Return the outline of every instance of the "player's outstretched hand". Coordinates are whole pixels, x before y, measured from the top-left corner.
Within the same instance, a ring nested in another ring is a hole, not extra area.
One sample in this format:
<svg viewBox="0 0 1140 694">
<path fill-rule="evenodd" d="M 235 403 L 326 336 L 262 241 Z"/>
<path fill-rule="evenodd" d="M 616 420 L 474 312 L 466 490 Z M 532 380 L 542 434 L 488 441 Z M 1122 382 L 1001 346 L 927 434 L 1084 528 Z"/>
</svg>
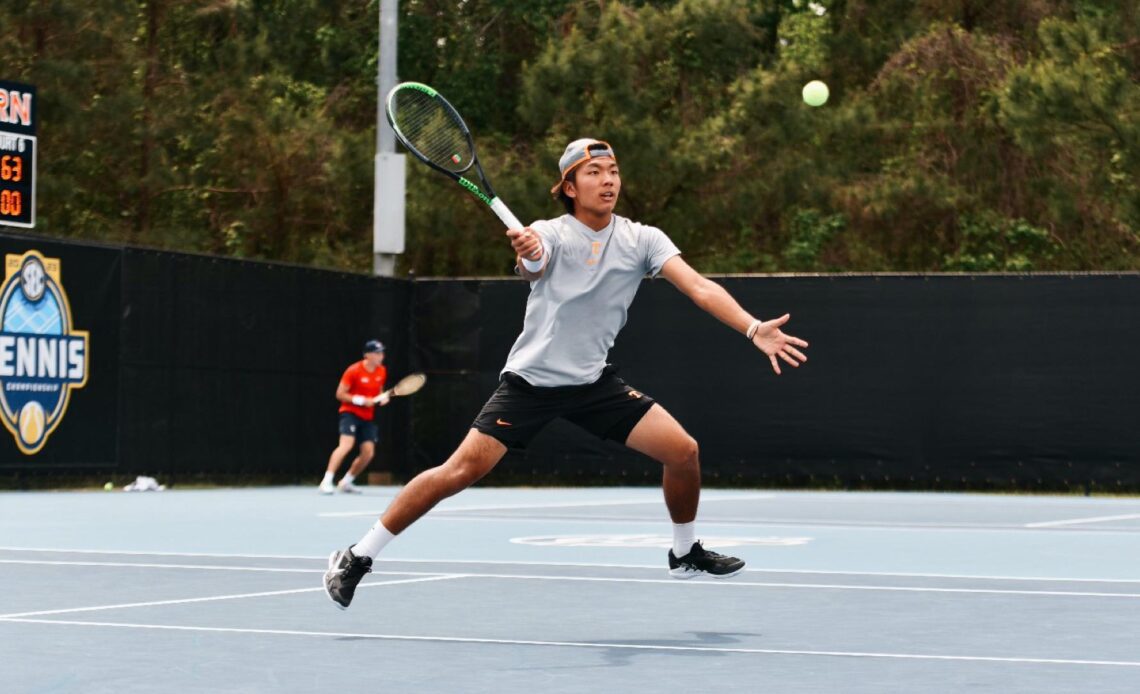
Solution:
<svg viewBox="0 0 1140 694">
<path fill-rule="evenodd" d="M 541 256 L 542 245 L 538 234 L 528 227 L 521 229 L 507 229 L 506 234 L 511 241 L 511 245 L 516 254 L 524 258 L 532 260 L 538 260 Z"/>
<path fill-rule="evenodd" d="M 796 347 L 808 348 L 808 344 L 805 340 L 783 333 L 780 329 L 790 318 L 790 314 L 785 314 L 775 319 L 761 323 L 752 339 L 753 344 L 769 357 L 772 367 L 777 375 L 781 373 L 778 358 L 795 367 L 807 361 L 807 356 Z"/>
</svg>

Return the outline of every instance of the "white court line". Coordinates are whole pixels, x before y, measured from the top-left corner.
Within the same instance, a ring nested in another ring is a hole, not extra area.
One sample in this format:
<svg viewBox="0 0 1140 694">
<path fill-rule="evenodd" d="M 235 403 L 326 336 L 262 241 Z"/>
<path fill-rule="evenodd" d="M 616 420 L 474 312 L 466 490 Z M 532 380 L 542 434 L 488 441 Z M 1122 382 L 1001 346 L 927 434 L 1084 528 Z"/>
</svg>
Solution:
<svg viewBox="0 0 1140 694">
<path fill-rule="evenodd" d="M 508 504 L 438 507 L 434 508 L 435 514 L 474 511 L 483 511 L 574 508 L 599 507 L 626 505 L 664 505 L 664 501 L 659 495 L 651 499 L 622 499 L 605 501 L 563 502 L 535 504 Z M 722 501 L 738 501 L 768 499 L 774 498 L 775 494 L 754 494 L 722 497 L 708 497 L 700 499 L 702 503 Z M 382 511 L 355 511 L 318 513 L 318 517 L 336 517 L 377 516 L 382 514 Z"/>
<path fill-rule="evenodd" d="M 837 520 L 810 518 L 787 518 L 754 517 L 740 518 L 700 519 L 701 526 L 742 527 L 765 526 L 783 526 L 808 528 L 845 529 L 850 528 L 862 530 L 893 532 L 969 532 L 992 533 L 1029 532 L 1048 527 L 1048 524 L 1037 525 L 1020 523 L 908 522 Z M 610 515 L 597 516 L 495 514 L 484 512 L 479 515 L 448 514 L 446 509 L 438 509 L 418 520 L 419 523 L 471 522 L 506 523 L 532 522 L 613 525 L 617 523 L 640 524 L 659 524 L 666 521 L 667 516 L 655 517 L 614 516 Z M 370 510 L 317 513 L 316 517 L 333 518 L 379 517 L 383 511 Z M 1110 534 L 1137 534 L 1140 528 L 1122 527 L 1074 528 L 1074 532 Z M 487 507 L 485 512 L 512 508 L 507 506 Z M 470 511 L 485 511 L 483 509 L 473 507 L 461 510 Z M 1127 518 L 1130 516 L 1116 516 L 1103 519 Z"/>
<path fill-rule="evenodd" d="M 445 574 L 434 572 L 394 571 L 390 572 L 371 572 L 380 575 L 409 575 L 427 577 L 412 579 L 363 584 L 361 586 L 387 585 L 458 578 L 583 582 L 657 584 L 677 586 L 719 586 L 833 590 L 962 594 L 990 594 L 1055 597 L 1086 597 L 1140 599 L 1140 593 L 1126 593 L 963 588 L 806 583 L 768 582 L 734 580 L 726 581 L 681 581 L 672 578 L 654 579 L 615 577 L 491 573 Z M 220 567 L 213 565 L 184 565 L 100 562 L 69 562 L 57 561 L 47 562 L 0 560 L 3 563 L 152 568 L 194 570 L 264 571 L 263 567 Z M 164 601 L 155 603 L 144 603 L 92 608 L 65 609 L 41 613 L 28 613 L 17 615 L 60 614 L 75 611 L 170 604 L 177 604 L 183 601 Z M 188 602 L 248 597 L 257 597 L 316 591 L 321 588 L 301 589 L 209 598 L 195 598 Z M 271 570 L 316 573 L 323 570 L 301 569 L 269 569 Z"/>
<path fill-rule="evenodd" d="M 516 516 L 476 515 L 450 515 L 433 513 L 418 520 L 416 524 L 437 523 L 465 523 L 474 522 L 497 523 L 553 523 L 561 527 L 568 525 L 599 525 L 613 528 L 617 524 L 649 526 L 659 528 L 670 522 L 663 503 L 661 517 L 634 518 L 546 516 L 520 515 Z M 736 528 L 772 525 L 772 523 L 741 521 L 700 520 L 700 526 L 715 527 Z M 380 514 L 366 513 L 357 514 L 346 512 L 339 517 L 347 518 L 357 516 L 375 518 Z M 1011 526 L 1008 530 L 1026 531 L 1022 526 Z"/>
<path fill-rule="evenodd" d="M 875 572 L 836 570 L 798 569 L 792 568 L 778 569 L 745 568 L 745 573 L 860 576 L 939 579 L 1075 583 L 1140 584 L 1140 579 L 1111 578 L 1018 576 L 905 572 Z M 170 552 L 157 551 L 104 550 L 14 547 L 0 547 L 0 551 L 135 556 L 162 556 L 249 559 L 286 559 L 327 561 L 327 555 L 286 555 Z M 383 557 L 380 563 L 401 563 L 520 566 L 633 569 L 663 570 L 663 564 L 631 564 L 529 561 L 521 560 L 394 558 Z"/>
<path fill-rule="evenodd" d="M 966 594 L 992 594 L 1061 597 L 1096 597 L 1140 599 L 1140 593 L 1122 593 L 985 589 L 916 587 L 842 584 L 825 584 L 747 581 L 735 580 L 713 580 L 681 581 L 673 578 L 657 579 L 645 579 L 552 575 L 500 574 L 467 574 L 465 578 L 488 579 L 539 580 L 582 582 L 596 582 L 658 584 L 689 586 L 759 587 L 820 590 L 838 590 Z"/>
<path fill-rule="evenodd" d="M 1044 506 L 1061 506 L 1072 508 L 1115 505 L 1124 506 L 1135 504 L 1136 500 L 1134 494 L 1099 494 L 1093 497 L 1086 497 L 1062 493 L 1045 493 L 961 492 L 917 491 L 864 491 L 781 489 L 768 490 L 782 500 L 819 502 L 829 506 L 837 503 L 879 505 L 886 501 L 893 505 L 920 505 L 926 507 L 933 505 L 953 506 L 970 505 L 1000 506 L 1005 507 L 1010 505 L 1037 508 Z"/>
<path fill-rule="evenodd" d="M 1133 520 L 1140 519 L 1140 514 L 1127 514 L 1123 515 L 1091 517 L 1052 521 L 1031 523 L 1025 524 L 1025 528 L 1032 528 L 1053 527 L 1121 520 Z"/>
<path fill-rule="evenodd" d="M 145 568 L 242 571 L 278 572 L 285 573 L 323 573 L 325 569 L 278 568 L 270 567 L 246 567 L 214 565 L 164 564 L 137 562 L 105 562 L 83 561 L 61 561 L 0 559 L 0 564 L 20 564 L 24 565 L 112 567 L 136 567 Z M 437 572 L 430 575 L 438 575 Z"/>
<path fill-rule="evenodd" d="M 9 619 L 60 614 L 65 614 L 142 607 L 174 605 L 284 595 L 310 592 L 325 591 L 324 586 L 318 587 L 203 597 L 95 606 L 9 614 L 0 616 L 0 621 Z M 362 583 L 357 588 L 365 588 L 432 581 L 446 580 L 465 577 L 463 574 L 455 574 L 441 575 L 437 574 L 429 577 L 380 582 Z"/>
<path fill-rule="evenodd" d="M 101 550 L 62 548 L 41 548 L 0 546 L 0 551 L 23 552 L 58 553 L 135 556 L 165 556 L 188 557 L 225 558 L 267 559 L 277 559 L 322 560 L 327 561 L 328 555 L 319 556 L 313 555 L 240 554 L 228 553 L 182 552 L 156 551 L 116 550 Z"/>
<path fill-rule="evenodd" d="M 297 573 L 324 573 L 326 568 L 312 568 L 308 569 L 294 568 L 261 567 L 241 566 L 182 564 L 165 564 L 141 562 L 131 562 L 57 561 L 0 559 L 0 564 L 79 566 L 124 568 L 130 567 L 162 569 L 230 571 Z M 438 571 L 371 571 L 372 575 L 440 576 L 445 575 Z"/>
<path fill-rule="evenodd" d="M 853 528 L 861 530 L 919 532 L 1022 532 L 1038 530 L 1023 524 L 916 522 L 858 521 L 754 517 L 756 518 L 702 519 L 698 522 L 703 526 L 749 527 L 756 526 L 783 526 L 811 528 Z M 516 523 L 521 522 L 551 522 L 581 524 L 601 524 L 612 525 L 616 523 L 658 524 L 667 522 L 666 518 L 619 516 L 515 515 L 498 515 L 492 514 L 451 516 L 434 512 L 420 519 L 417 523 L 434 522 L 468 522 L 472 521 Z M 1103 528 L 1078 528 L 1073 530 L 1085 533 L 1118 534 L 1138 534 L 1140 528 L 1122 527 Z M 372 517 L 380 516 L 379 512 L 342 512 L 339 517 L 367 516 Z M 324 517 L 333 517 L 333 514 L 317 514 Z"/>
<path fill-rule="evenodd" d="M 609 650 L 728 653 L 762 655 L 778 655 L 947 661 L 1111 667 L 1140 667 L 1140 661 L 1127 661 L 952 655 L 870 652 L 740 648 L 563 641 L 550 641 L 464 637 L 429 636 L 365 633 L 189 626 L 13 618 L 0 620 L 8 622 L 76 626 L 145 629 L 218 633 L 373 639 L 377 640 L 552 647 Z"/>
</svg>

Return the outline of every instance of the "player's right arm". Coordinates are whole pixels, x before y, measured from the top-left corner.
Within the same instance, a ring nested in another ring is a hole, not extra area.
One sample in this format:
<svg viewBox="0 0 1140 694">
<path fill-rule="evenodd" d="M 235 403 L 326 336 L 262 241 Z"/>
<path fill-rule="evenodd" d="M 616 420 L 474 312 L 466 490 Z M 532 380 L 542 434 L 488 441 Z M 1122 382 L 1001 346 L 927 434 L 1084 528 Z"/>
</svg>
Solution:
<svg viewBox="0 0 1140 694">
<path fill-rule="evenodd" d="M 336 399 L 343 403 L 352 403 L 352 396 L 350 392 L 350 385 L 342 380 L 338 386 L 336 393 Z"/>
<path fill-rule="evenodd" d="M 522 278 L 531 282 L 535 281 L 543 276 L 546 268 L 547 254 L 539 234 L 530 227 L 520 229 L 508 229 L 506 233 L 517 256 L 516 265 Z"/>
<path fill-rule="evenodd" d="M 359 406 L 366 406 L 371 404 L 368 399 L 361 395 L 352 395 L 351 390 L 353 380 L 350 368 L 341 379 L 336 392 L 336 399 L 342 403 L 351 404 Z"/>
</svg>

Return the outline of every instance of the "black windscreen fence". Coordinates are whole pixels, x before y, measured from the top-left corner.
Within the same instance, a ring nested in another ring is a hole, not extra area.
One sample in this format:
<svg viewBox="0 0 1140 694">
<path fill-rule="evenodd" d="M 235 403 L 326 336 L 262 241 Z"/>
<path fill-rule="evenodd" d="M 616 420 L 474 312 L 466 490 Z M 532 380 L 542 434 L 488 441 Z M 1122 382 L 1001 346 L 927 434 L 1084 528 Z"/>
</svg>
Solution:
<svg viewBox="0 0 1140 694">
<path fill-rule="evenodd" d="M 43 449 L 31 455 L 21 451 L 10 434 L 0 445 L 0 467 L 27 475 L 94 468 L 106 469 L 118 476 L 143 474 L 165 479 L 235 480 L 247 477 L 305 481 L 319 477 L 338 438 L 336 388 L 343 370 L 361 358 L 364 341 L 375 337 L 386 343 L 389 374 L 396 377 L 406 373 L 410 354 L 411 283 L 307 268 L 147 250 L 50 243 L 39 239 L 0 236 L 7 257 L 30 249 L 61 262 L 63 284 L 71 300 L 75 326 L 89 332 L 89 374 L 86 385 L 72 391 L 70 408 Z M 407 458 L 410 408 L 404 402 L 381 410 L 377 465 Z"/>
<path fill-rule="evenodd" d="M 409 350 L 408 307 L 409 284 L 364 276 L 269 264 L 131 250 L 124 254 L 123 289 L 123 369 L 122 464 L 131 470 L 188 471 L 203 474 L 287 475 L 301 479 L 319 475 L 337 441 L 335 389 L 345 368 L 360 359 L 365 340 L 375 337 L 386 343 L 390 357 L 386 364 L 391 374 L 404 374 Z M 407 408 L 391 407 L 381 411 L 378 460 L 391 460 L 406 455 Z"/>
<path fill-rule="evenodd" d="M 1140 369 L 1136 357 L 1140 336 L 1140 275 L 1107 275 L 929 276 L 757 276 L 716 278 L 750 311 L 766 318 L 791 312 L 786 332 L 809 340 L 808 363 L 776 377 L 764 356 L 739 335 L 700 310 L 664 280 L 645 281 L 609 359 L 631 385 L 653 396 L 699 441 L 705 478 L 723 484 L 866 486 L 911 488 L 1135 489 L 1140 486 Z M 446 458 L 492 389 L 522 321 L 528 286 L 517 281 L 444 281 L 416 283 L 417 342 L 423 361 L 446 376 L 446 385 L 416 401 L 413 469 L 434 465 Z M 511 451 L 490 479 L 554 479 L 578 483 L 656 480 L 659 466 L 613 443 L 598 441 L 570 424 L 554 423 L 524 451 Z M 450 311 L 454 323 L 439 320 Z"/>
<path fill-rule="evenodd" d="M 390 382 L 414 369 L 430 376 L 425 390 L 380 410 L 381 439 L 374 468 L 405 479 L 448 458 L 497 384 L 500 370 L 522 324 L 529 287 L 523 281 L 488 279 L 389 279 L 276 264 L 0 235 L 6 270 L 0 300 L 1 469 L 33 476 L 91 469 L 181 479 L 268 478 L 316 483 L 337 440 L 335 388 L 369 337 L 385 341 Z M 657 399 L 699 441 L 705 480 L 722 485 L 1115 490 L 1140 490 L 1140 274 L 1036 275 L 731 276 L 714 278 L 750 311 L 765 318 L 791 312 L 786 331 L 811 341 L 807 365 L 774 375 L 765 356 L 662 280 L 645 280 L 610 358 L 626 381 Z M 657 482 L 660 466 L 614 443 L 599 441 L 567 422 L 554 422 L 525 450 L 511 451 L 487 482 L 603 484 Z"/>
</svg>

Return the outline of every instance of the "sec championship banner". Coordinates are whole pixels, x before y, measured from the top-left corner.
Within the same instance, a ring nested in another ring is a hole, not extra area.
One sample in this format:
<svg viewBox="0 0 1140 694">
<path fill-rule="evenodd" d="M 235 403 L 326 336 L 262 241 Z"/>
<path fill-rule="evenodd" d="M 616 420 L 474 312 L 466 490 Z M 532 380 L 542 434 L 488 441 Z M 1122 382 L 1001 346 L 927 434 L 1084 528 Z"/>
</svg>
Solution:
<svg viewBox="0 0 1140 694">
<path fill-rule="evenodd" d="M 5 279 L 0 288 L 0 412 L 5 426 L 14 437 L 18 448 L 25 454 L 34 455 L 41 450 L 66 413 L 72 390 L 86 386 L 88 370 L 89 333 L 75 328 L 69 300 L 61 282 L 59 259 L 45 257 L 36 250 L 20 254 L 8 254 L 5 259 Z"/>
<path fill-rule="evenodd" d="M 25 241 L 15 238 L 0 238 L 4 262 L 3 281 L 0 285 L 0 421 L 6 431 L 5 444 L 0 447 L 0 466 L 73 466 L 106 465 L 115 463 L 117 419 L 117 326 L 107 324 L 117 323 L 120 256 L 118 250 Z M 107 349 L 109 359 L 99 354 Z"/>
</svg>

